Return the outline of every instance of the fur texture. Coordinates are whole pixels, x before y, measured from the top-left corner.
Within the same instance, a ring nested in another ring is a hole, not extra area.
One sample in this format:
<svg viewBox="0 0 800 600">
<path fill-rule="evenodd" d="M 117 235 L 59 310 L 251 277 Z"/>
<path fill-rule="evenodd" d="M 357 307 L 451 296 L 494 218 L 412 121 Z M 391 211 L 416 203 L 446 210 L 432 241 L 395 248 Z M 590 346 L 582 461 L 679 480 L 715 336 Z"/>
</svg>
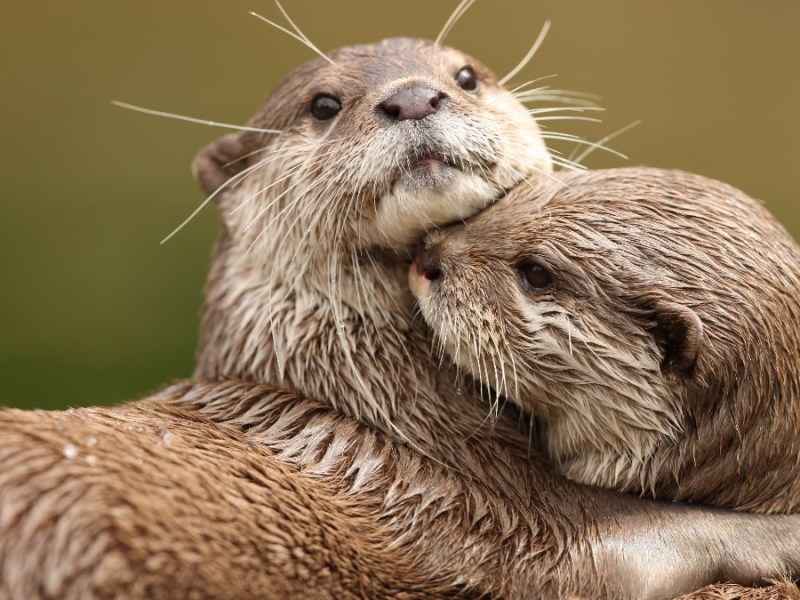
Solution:
<svg viewBox="0 0 800 600">
<path fill-rule="evenodd" d="M 466 478 L 326 406 L 270 387 L 235 381 L 181 382 L 146 400 L 116 408 L 94 408 L 55 412 L 10 410 L 0 413 L 4 443 L 0 448 L 0 598 L 84 599 L 101 598 L 391 598 L 608 597 L 668 598 L 670 589 L 685 589 L 719 577 L 759 578 L 751 566 L 778 572 L 792 555 L 800 526 L 780 516 L 765 523 L 760 518 L 699 511 L 679 505 L 659 505 L 630 498 L 580 492 L 578 486 L 557 484 L 546 475 L 535 481 L 526 508 L 485 489 L 482 482 Z M 767 552 L 735 544 L 742 532 L 755 539 L 767 534 L 772 545 Z M 642 518 L 660 533 L 657 541 L 642 526 Z M 716 542 L 702 547 L 692 542 L 699 536 Z M 637 556 L 624 556 L 631 547 L 639 549 Z"/>
</svg>

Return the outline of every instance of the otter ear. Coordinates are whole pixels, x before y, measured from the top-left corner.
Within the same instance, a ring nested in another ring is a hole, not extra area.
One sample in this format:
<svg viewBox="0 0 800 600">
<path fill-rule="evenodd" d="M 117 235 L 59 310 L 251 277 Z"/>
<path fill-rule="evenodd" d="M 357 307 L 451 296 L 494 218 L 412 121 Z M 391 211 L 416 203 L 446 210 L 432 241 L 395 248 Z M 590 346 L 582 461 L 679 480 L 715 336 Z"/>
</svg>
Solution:
<svg viewBox="0 0 800 600">
<path fill-rule="evenodd" d="M 203 148 L 196 156 L 192 164 L 192 169 L 195 179 L 207 197 L 212 195 L 228 180 L 245 169 L 247 165 L 243 157 L 247 153 L 240 133 L 232 133 L 224 136 Z M 226 193 L 222 192 L 216 195 L 218 201 L 224 197 Z"/>
<path fill-rule="evenodd" d="M 682 371 L 690 369 L 695 363 L 703 341 L 703 328 L 702 323 L 696 312 L 689 308 L 673 302 L 658 301 L 654 309 L 654 316 L 656 321 L 654 335 L 661 342 L 664 349 L 664 355 L 662 363 L 662 370 L 672 369 Z"/>
</svg>

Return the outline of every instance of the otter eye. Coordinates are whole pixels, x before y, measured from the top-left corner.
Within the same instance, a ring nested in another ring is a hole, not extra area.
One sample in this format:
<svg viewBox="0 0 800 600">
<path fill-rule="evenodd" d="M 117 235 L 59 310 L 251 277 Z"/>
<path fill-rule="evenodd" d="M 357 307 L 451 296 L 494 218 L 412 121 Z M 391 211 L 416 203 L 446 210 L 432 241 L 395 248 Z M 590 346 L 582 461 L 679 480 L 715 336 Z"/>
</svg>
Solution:
<svg viewBox="0 0 800 600">
<path fill-rule="evenodd" d="M 457 85 L 466 91 L 471 92 L 477 91 L 479 87 L 479 81 L 473 69 L 469 67 L 463 67 L 457 74 L 455 78 Z"/>
<path fill-rule="evenodd" d="M 317 121 L 327 121 L 335 117 L 340 111 L 342 107 L 341 102 L 336 98 L 330 95 L 324 94 L 320 94 L 313 99 L 311 104 L 310 113 Z"/>
<path fill-rule="evenodd" d="M 532 291 L 537 292 L 547 290 L 553 286 L 553 278 L 549 271 L 544 267 L 537 263 L 527 263 L 520 266 L 519 269 L 525 281 Z"/>
</svg>

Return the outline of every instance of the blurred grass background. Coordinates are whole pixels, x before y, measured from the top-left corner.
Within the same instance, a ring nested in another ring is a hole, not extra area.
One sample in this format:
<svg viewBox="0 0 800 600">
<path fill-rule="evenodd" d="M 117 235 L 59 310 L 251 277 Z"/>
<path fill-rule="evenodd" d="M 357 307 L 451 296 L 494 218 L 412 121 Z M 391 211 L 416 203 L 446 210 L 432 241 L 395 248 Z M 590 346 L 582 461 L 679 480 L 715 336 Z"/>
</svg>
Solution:
<svg viewBox="0 0 800 600">
<path fill-rule="evenodd" d="M 193 154 L 223 131 L 131 113 L 109 105 L 112 99 L 214 120 L 244 123 L 270 89 L 295 66 L 313 57 L 306 48 L 248 15 L 249 10 L 280 18 L 270 0 L 109 2 L 80 0 L 70 3 L 5 3 L 0 21 L 3 91 L 0 95 L 0 165 L 2 209 L 0 220 L 0 404 L 29 407 L 60 407 L 125 401 L 191 373 L 203 282 L 218 221 L 212 206 L 165 246 L 158 244 L 202 199 L 188 171 Z M 796 237 L 799 231 L 797 145 L 800 134 L 800 4 L 796 0 L 648 3 L 632 0 L 609 2 L 481 0 L 465 15 L 447 41 L 480 59 L 502 76 L 523 56 L 546 18 L 554 22 L 547 42 L 517 81 L 558 73 L 552 86 L 599 94 L 606 109 L 603 125 L 550 122 L 551 128 L 597 139 L 639 118 L 644 123 L 610 144 L 631 157 L 630 163 L 687 169 L 727 181 L 763 200 Z M 307 35 L 322 49 L 398 35 L 434 38 L 457 1 L 411 0 L 392 4 L 369 0 L 323 3 L 313 0 L 285 0 L 286 7 Z M 623 166 L 626 162 L 597 152 L 586 163 L 592 167 Z"/>
</svg>

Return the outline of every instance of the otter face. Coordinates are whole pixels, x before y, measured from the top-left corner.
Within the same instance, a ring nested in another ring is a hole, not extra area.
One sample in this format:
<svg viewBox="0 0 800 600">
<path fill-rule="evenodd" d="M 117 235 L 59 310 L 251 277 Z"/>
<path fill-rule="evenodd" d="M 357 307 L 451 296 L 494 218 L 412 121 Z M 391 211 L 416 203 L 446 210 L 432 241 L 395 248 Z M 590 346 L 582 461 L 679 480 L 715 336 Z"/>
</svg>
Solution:
<svg viewBox="0 0 800 600">
<path fill-rule="evenodd" d="M 310 261 L 340 249 L 361 251 L 377 247 L 403 251 L 413 246 L 428 229 L 472 216 L 518 182 L 539 171 L 551 171 L 551 162 L 535 121 L 484 66 L 460 52 L 425 41 L 403 38 L 362 46 L 347 47 L 330 53 L 331 62 L 319 58 L 295 70 L 271 95 L 249 125 L 282 131 L 277 135 L 242 133 L 227 137 L 202 152 L 197 163 L 198 178 L 209 193 L 232 176 L 222 200 L 227 227 L 236 240 L 257 252 L 270 255 L 276 242 L 305 241 L 303 254 Z"/>
<path fill-rule="evenodd" d="M 707 269 L 719 271 L 719 263 L 701 252 L 707 221 L 692 217 L 704 198 L 684 202 L 648 170 L 561 175 L 563 181 L 541 180 L 535 189 L 523 184 L 468 223 L 429 234 L 408 276 L 422 314 L 445 351 L 463 368 L 542 422 L 547 449 L 566 474 L 581 481 L 629 489 L 650 489 L 645 467 L 659 445 L 670 444 L 679 434 L 688 390 L 704 386 L 697 363 L 705 348 L 701 308 L 708 300 Z M 695 229 L 681 227 L 678 235 L 665 213 L 666 207 L 684 213 Z"/>
</svg>

